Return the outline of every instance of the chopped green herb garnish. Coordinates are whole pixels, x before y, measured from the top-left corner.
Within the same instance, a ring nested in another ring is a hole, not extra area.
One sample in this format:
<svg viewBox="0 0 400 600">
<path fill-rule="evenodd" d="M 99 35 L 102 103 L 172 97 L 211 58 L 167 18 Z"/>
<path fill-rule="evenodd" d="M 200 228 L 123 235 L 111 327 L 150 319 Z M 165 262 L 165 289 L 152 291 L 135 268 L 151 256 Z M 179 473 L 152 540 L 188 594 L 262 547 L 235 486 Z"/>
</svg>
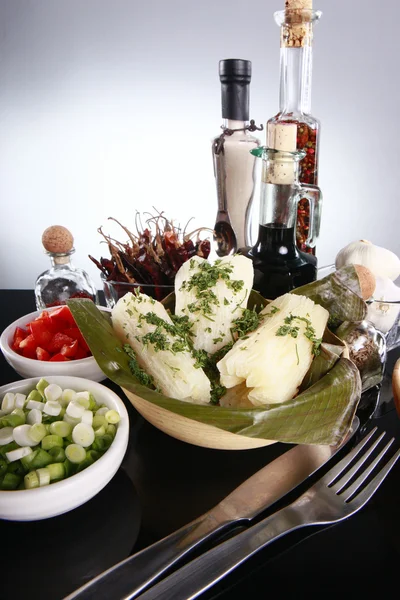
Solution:
<svg viewBox="0 0 400 600">
<path fill-rule="evenodd" d="M 242 338 L 249 333 L 257 329 L 263 317 L 253 309 L 254 310 L 246 309 L 243 310 L 242 316 L 238 318 L 233 321 L 233 325 L 232 332 L 237 333 L 238 339 Z"/>
<path fill-rule="evenodd" d="M 244 287 L 244 281 L 240 280 L 231 280 L 230 277 L 233 271 L 233 266 L 229 262 L 223 264 L 221 260 L 217 260 L 213 265 L 207 262 L 203 262 L 199 263 L 191 259 L 190 263 L 190 269 L 197 269 L 195 273 L 187 280 L 183 281 L 180 290 L 194 291 L 196 297 L 196 301 L 189 304 L 187 308 L 190 313 L 200 312 L 205 316 L 213 315 L 213 307 L 220 305 L 216 295 L 212 290 L 219 279 L 224 280 L 228 288 L 233 290 L 235 294 Z M 223 304 L 228 305 L 229 301 L 225 298 Z"/>
<path fill-rule="evenodd" d="M 213 384 L 212 382 L 211 397 L 210 403 L 214 405 L 218 405 L 219 403 L 220 398 L 226 393 L 226 387 L 222 385 L 218 384 Z"/>
<path fill-rule="evenodd" d="M 127 355 L 129 356 L 130 360 L 128 364 L 132 374 L 139 382 L 139 383 L 148 387 L 150 386 L 154 386 L 154 381 L 152 376 L 147 374 L 139 365 L 136 355 L 132 348 L 128 344 L 124 344 L 123 348 Z"/>
<path fill-rule="evenodd" d="M 317 357 L 320 353 L 320 349 L 322 342 L 322 338 L 316 338 L 316 333 L 314 328 L 311 322 L 308 318 L 304 317 L 296 316 L 291 314 L 284 318 L 285 325 L 279 327 L 275 335 L 280 336 L 290 335 L 294 338 L 298 338 L 299 327 L 291 325 L 294 320 L 301 321 L 306 323 L 306 327 L 304 331 L 304 336 L 309 339 L 312 344 L 312 354 Z"/>
</svg>

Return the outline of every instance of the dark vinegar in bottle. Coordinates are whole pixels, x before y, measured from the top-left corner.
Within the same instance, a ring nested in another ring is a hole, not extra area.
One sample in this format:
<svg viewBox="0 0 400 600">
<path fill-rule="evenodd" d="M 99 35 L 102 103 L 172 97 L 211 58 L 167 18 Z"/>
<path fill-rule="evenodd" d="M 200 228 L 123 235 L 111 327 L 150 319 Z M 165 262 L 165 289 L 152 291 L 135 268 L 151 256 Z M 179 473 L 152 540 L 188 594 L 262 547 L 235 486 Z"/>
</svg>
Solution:
<svg viewBox="0 0 400 600">
<path fill-rule="evenodd" d="M 279 223 L 259 224 L 259 233 L 257 242 L 254 247 L 240 252 L 253 261 L 254 271 L 254 281 L 253 288 L 261 294 L 264 298 L 273 299 L 292 290 L 315 280 L 317 275 L 317 259 L 312 255 L 298 250 L 295 241 L 296 237 L 295 228 Z"/>
</svg>

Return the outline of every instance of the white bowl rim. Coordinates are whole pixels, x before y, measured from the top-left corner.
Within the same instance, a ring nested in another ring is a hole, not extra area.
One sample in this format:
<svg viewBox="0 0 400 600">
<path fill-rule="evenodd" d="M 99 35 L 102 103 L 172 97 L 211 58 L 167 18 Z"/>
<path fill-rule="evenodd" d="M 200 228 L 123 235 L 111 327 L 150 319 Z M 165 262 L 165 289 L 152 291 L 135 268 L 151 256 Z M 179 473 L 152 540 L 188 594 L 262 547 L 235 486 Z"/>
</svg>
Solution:
<svg viewBox="0 0 400 600">
<path fill-rule="evenodd" d="M 25 364 L 30 364 L 32 365 L 38 362 L 38 360 L 21 355 L 13 350 L 10 344 L 11 335 L 17 326 L 18 321 L 24 320 L 28 323 L 32 320 L 34 316 L 43 312 L 44 311 L 50 311 L 61 308 L 57 306 L 41 310 L 37 310 L 22 316 L 15 320 L 4 329 L 0 336 L 0 348 L 4 354 L 17 357 L 19 359 L 29 361 Z M 71 361 L 74 365 L 78 365 L 87 363 L 87 361 L 94 361 L 94 355 Z M 100 310 L 104 310 L 106 312 L 111 312 L 110 308 L 97 305 Z"/>
<path fill-rule="evenodd" d="M 122 442 L 124 438 L 128 439 L 129 433 L 129 418 L 127 410 L 124 403 L 118 395 L 110 389 L 100 383 L 80 377 L 65 375 L 50 375 L 43 378 L 51 383 L 55 383 L 61 379 L 65 378 L 74 380 L 79 385 L 83 385 L 83 381 L 88 386 L 96 388 L 106 388 L 111 397 L 117 400 L 118 410 L 121 418 L 118 424 L 116 435 L 111 445 L 103 455 L 91 465 L 80 472 L 60 481 L 40 488 L 16 490 L 0 490 L 0 495 L 6 493 L 7 495 L 19 493 L 19 498 L 23 492 L 26 498 L 34 498 L 38 499 L 43 495 L 54 489 L 66 491 L 73 486 L 78 485 L 80 481 L 83 481 L 88 471 L 93 474 L 97 471 L 102 470 L 102 459 L 106 457 L 110 461 L 118 451 L 116 442 Z M 0 387 L 0 395 L 13 386 L 18 387 L 25 387 L 30 384 L 35 385 L 43 377 L 33 377 L 6 384 Z"/>
</svg>

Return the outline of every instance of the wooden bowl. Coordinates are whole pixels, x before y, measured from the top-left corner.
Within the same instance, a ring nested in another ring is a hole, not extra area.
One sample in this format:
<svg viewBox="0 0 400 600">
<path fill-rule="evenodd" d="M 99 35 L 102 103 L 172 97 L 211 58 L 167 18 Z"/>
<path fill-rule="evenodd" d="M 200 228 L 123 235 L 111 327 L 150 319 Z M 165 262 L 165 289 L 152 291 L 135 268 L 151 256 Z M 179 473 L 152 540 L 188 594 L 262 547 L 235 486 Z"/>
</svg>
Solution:
<svg viewBox="0 0 400 600">
<path fill-rule="evenodd" d="M 138 396 L 124 388 L 122 388 L 126 396 L 139 413 L 148 421 L 157 428 L 169 435 L 177 439 L 197 446 L 214 449 L 227 450 L 242 450 L 260 448 L 277 442 L 276 441 L 249 437 L 242 435 L 229 432 L 174 413 L 156 405 Z"/>
</svg>

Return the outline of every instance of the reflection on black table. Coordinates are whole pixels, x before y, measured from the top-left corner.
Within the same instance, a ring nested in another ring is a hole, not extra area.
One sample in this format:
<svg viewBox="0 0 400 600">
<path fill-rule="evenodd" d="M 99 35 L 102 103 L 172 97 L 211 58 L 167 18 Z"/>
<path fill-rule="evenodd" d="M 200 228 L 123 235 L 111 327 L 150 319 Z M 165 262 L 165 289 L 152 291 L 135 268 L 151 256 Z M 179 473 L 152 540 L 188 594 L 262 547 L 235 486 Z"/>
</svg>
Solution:
<svg viewBox="0 0 400 600">
<path fill-rule="evenodd" d="M 0 586 L 0 600 L 24 600 L 29 598 L 44 600 L 60 600 L 65 594 L 105 568 L 177 529 L 209 509 L 239 484 L 287 448 L 282 444 L 246 451 L 217 451 L 191 446 L 167 436 L 143 420 L 126 400 L 131 426 L 129 447 L 121 469 L 105 489 L 86 505 L 64 516 L 34 524 L 0 522 L 0 538 L 3 552 L 12 566 L 9 572 L 4 562 L 0 563 L 8 581 Z M 332 527 L 295 532 L 276 542 L 237 570 L 202 598 L 229 600 L 237 598 L 265 598 L 278 591 L 283 600 L 294 598 L 348 598 L 379 589 L 381 598 L 387 598 L 393 585 L 397 585 L 397 570 L 400 562 L 400 468 L 399 462 L 365 509 L 345 522 Z M 393 408 L 390 381 L 394 361 L 399 352 L 390 353 L 375 423 L 395 436 L 400 444 L 400 422 Z M 4 292 L 0 293 L 0 330 L 18 317 L 34 309 L 33 292 Z M 0 357 L 1 384 L 20 379 Z M 22 538 L 21 548 L 27 548 L 19 559 L 18 542 Z M 41 568 L 36 575 L 32 575 L 37 560 Z M 373 406 L 373 396 L 366 409 L 365 417 Z M 47 533 L 39 536 L 43 525 Z M 108 383 L 123 398 L 122 392 Z M 48 596 L 43 592 L 47 585 L 49 589 Z M 5 543 L 6 536 L 14 541 Z"/>
</svg>

